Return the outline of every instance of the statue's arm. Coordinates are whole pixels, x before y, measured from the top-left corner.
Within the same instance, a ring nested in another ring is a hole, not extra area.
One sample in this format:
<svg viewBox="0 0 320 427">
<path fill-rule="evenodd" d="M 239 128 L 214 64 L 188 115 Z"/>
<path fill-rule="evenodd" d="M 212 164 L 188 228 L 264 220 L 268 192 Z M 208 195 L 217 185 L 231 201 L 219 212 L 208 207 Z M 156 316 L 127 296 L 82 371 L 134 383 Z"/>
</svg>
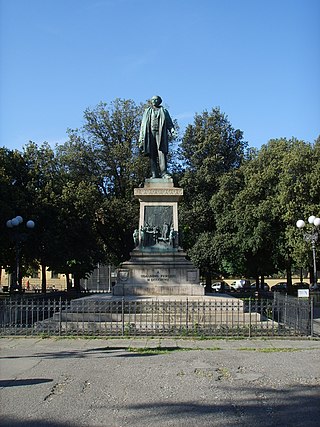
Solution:
<svg viewBox="0 0 320 427">
<path fill-rule="evenodd" d="M 145 137 L 146 126 L 147 120 L 147 110 L 145 110 L 143 114 L 140 130 L 139 139 L 138 143 L 140 148 L 143 148 Z"/>
<path fill-rule="evenodd" d="M 171 133 L 172 133 L 174 129 L 174 125 L 169 113 L 165 108 L 164 110 L 166 119 L 166 123 L 167 129 L 169 129 Z"/>
</svg>

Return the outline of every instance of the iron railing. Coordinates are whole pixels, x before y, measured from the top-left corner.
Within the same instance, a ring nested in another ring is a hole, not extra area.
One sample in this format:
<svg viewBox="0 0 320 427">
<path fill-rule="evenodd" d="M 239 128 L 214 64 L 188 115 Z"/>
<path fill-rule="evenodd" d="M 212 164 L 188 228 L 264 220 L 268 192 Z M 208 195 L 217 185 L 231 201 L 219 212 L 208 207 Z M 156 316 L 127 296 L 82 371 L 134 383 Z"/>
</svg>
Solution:
<svg viewBox="0 0 320 427">
<path fill-rule="evenodd" d="M 134 300 L 122 298 L 94 296 L 70 300 L 66 300 L 59 298 L 34 299 L 25 297 L 13 297 L 4 299 L 0 303 L 0 335 L 35 335 L 58 336 L 74 335 L 79 336 L 153 336 L 157 335 L 176 336 L 252 337 L 257 336 L 309 336 L 312 332 L 312 313 L 310 301 L 287 297 L 278 294 L 272 299 L 250 299 L 246 300 L 234 299 L 187 299 L 179 300 L 149 299 Z"/>
<path fill-rule="evenodd" d="M 313 335 L 313 298 L 298 298 L 284 294 L 279 293 L 275 292 L 274 297 L 275 314 L 276 314 L 278 322 L 285 325 L 289 329 L 305 331 L 305 335 Z"/>
</svg>

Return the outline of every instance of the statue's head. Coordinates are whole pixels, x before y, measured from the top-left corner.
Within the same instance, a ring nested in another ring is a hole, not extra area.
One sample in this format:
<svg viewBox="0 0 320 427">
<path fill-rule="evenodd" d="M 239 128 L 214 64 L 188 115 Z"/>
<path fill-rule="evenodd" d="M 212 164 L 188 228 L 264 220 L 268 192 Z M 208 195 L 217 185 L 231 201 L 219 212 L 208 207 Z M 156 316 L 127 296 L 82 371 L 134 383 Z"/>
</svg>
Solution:
<svg viewBox="0 0 320 427">
<path fill-rule="evenodd" d="M 161 105 L 162 101 L 161 97 L 159 96 L 154 96 L 151 98 L 151 102 L 154 106 L 159 107 Z"/>
</svg>

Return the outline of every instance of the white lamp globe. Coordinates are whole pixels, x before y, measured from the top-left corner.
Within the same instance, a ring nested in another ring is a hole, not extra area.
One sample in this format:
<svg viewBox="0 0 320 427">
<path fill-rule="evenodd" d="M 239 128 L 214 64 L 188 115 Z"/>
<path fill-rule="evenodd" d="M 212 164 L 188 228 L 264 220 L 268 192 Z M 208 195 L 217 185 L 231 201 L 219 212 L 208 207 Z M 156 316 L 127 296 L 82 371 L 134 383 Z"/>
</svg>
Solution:
<svg viewBox="0 0 320 427">
<path fill-rule="evenodd" d="M 21 216 L 17 216 L 16 218 L 19 222 L 20 225 L 23 221 L 23 218 Z"/>
<path fill-rule="evenodd" d="M 309 224 L 314 224 L 314 220 L 317 218 L 313 215 L 311 215 L 308 219 Z"/>
<path fill-rule="evenodd" d="M 14 218 L 11 220 L 11 224 L 14 226 L 18 226 L 20 223 L 18 218 L 16 218 L 18 217 Z"/>
<path fill-rule="evenodd" d="M 13 228 L 12 220 L 8 220 L 6 223 L 6 226 L 9 228 Z"/>
<path fill-rule="evenodd" d="M 320 225 L 320 218 L 315 218 L 314 222 L 313 222 L 316 227 L 319 227 Z"/>
<path fill-rule="evenodd" d="M 35 225 L 34 221 L 30 220 L 28 222 L 27 220 L 26 226 L 27 228 L 32 229 L 36 226 Z"/>
<path fill-rule="evenodd" d="M 299 220 L 296 222 L 296 226 L 299 228 L 303 228 L 305 226 L 305 222 L 303 220 Z"/>
</svg>

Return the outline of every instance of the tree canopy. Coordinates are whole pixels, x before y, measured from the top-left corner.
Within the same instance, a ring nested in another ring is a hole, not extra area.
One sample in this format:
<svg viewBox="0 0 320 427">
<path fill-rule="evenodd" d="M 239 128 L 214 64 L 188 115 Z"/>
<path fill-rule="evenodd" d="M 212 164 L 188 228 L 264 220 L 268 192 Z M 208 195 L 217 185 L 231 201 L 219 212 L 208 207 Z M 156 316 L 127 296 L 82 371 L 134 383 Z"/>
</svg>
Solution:
<svg viewBox="0 0 320 427">
<path fill-rule="evenodd" d="M 133 247 L 132 232 L 138 222 L 139 202 L 133 198 L 133 189 L 143 181 L 148 164 L 138 151 L 138 139 L 142 106 L 136 106 L 133 101 L 116 99 L 109 105 L 101 103 L 93 110 L 87 109 L 84 114 L 84 124 L 82 128 L 68 131 L 69 138 L 66 143 L 53 149 L 45 143 L 39 147 L 31 142 L 24 148 L 23 153 L 2 149 L 1 192 L 8 206 L 3 206 L 2 213 L 4 231 L 9 235 L 11 230 L 5 230 L 5 222 L 8 218 L 18 215 L 32 216 L 36 223 L 36 228 L 34 233 L 33 256 L 40 265 L 47 266 L 56 271 L 74 274 L 79 279 L 92 270 L 98 262 L 110 262 L 116 265 L 127 259 Z M 1 263 L 5 266 L 12 263 L 5 254 L 5 243 Z M 13 192 L 13 187 L 17 187 L 18 192 Z"/>
<path fill-rule="evenodd" d="M 226 174 L 221 178 L 219 191 L 212 196 L 210 203 L 215 212 L 217 220 L 217 235 L 228 235 L 233 248 L 229 243 L 225 244 L 223 260 L 230 267 L 230 273 L 236 271 L 244 275 L 256 277 L 270 275 L 278 271 L 288 270 L 288 276 L 293 264 L 301 266 L 302 258 L 307 259 L 301 251 L 303 246 L 296 228 L 296 221 L 300 218 L 306 218 L 313 212 L 318 213 L 320 196 L 319 189 L 314 184 L 319 176 L 319 142 L 312 144 L 294 139 L 289 140 L 283 139 L 271 140 L 258 151 L 252 153 L 237 171 Z M 235 266 L 233 260 L 237 260 Z"/>
<path fill-rule="evenodd" d="M 182 224 L 183 242 L 185 249 L 192 249 L 189 253 L 193 261 L 198 266 L 202 265 L 208 280 L 207 286 L 210 287 L 210 271 L 217 271 L 217 257 L 212 255 L 220 250 L 214 244 L 212 239 L 208 239 L 208 233 L 215 237 L 216 221 L 213 209 L 209 202 L 213 194 L 218 191 L 220 177 L 229 172 L 239 168 L 244 158 L 247 144 L 243 139 L 242 131 L 233 128 L 226 115 L 221 112 L 219 108 L 214 108 L 211 112 L 205 111 L 201 114 L 195 114 L 194 124 L 188 126 L 183 137 L 179 153 L 183 168 L 179 184 L 184 190 L 185 195 L 180 210 L 180 223 Z M 209 250 L 206 243 L 210 241 L 210 261 L 205 251 Z M 203 260 L 200 259 L 200 254 L 203 254 Z"/>
<path fill-rule="evenodd" d="M 297 219 L 305 219 L 312 214 L 319 216 L 320 183 L 320 138 L 313 143 L 286 138 L 272 139 L 259 149 L 249 149 L 241 130 L 233 128 L 227 116 L 217 108 L 195 115 L 193 123 L 187 126 L 174 157 L 171 153 L 170 165 L 176 184 L 184 188 L 184 198 L 179 207 L 179 221 L 182 244 L 188 255 L 206 277 L 209 287 L 212 276 L 247 276 L 259 278 L 284 270 L 291 271 L 292 266 L 308 267 L 312 262 L 310 248 L 295 227 Z M 118 265 L 129 258 L 133 246 L 132 233 L 139 223 L 139 204 L 133 195 L 133 189 L 141 185 L 148 174 L 149 162 L 139 153 L 138 142 L 141 119 L 145 104 L 136 105 L 132 100 L 116 99 L 109 104 L 103 103 L 84 111 L 84 124 L 80 129 L 68 129 L 68 140 L 63 144 L 52 148 L 45 142 L 39 146 L 31 141 L 21 151 L 0 148 L 0 193 L 2 202 L 0 209 L 0 230 L 3 237 L 0 242 L 0 264 L 8 268 L 14 265 L 14 243 L 11 230 L 6 227 L 6 221 L 18 215 L 35 220 L 36 226 L 23 245 L 23 265 L 35 268 L 39 266 L 74 275 L 76 284 L 100 262 Z"/>
</svg>

